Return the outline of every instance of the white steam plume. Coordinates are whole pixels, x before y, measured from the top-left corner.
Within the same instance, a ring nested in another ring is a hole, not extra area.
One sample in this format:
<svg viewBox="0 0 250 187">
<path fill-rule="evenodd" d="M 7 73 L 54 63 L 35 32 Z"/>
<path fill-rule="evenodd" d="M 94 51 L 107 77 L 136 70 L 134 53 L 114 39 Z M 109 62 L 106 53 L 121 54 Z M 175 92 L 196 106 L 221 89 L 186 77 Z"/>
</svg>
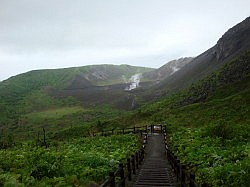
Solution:
<svg viewBox="0 0 250 187">
<path fill-rule="evenodd" d="M 129 86 L 124 89 L 126 90 L 132 90 L 138 87 L 139 87 L 140 80 L 142 76 L 142 75 L 143 74 L 140 73 L 136 74 L 132 76 L 131 75 L 130 81 L 130 85 Z"/>
</svg>

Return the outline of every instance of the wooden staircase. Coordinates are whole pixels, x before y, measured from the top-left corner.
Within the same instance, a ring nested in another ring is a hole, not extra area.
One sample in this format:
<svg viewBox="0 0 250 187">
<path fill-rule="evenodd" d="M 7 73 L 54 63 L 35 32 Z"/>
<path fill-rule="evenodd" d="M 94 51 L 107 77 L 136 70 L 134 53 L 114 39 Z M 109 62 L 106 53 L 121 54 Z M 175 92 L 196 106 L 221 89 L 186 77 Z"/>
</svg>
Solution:
<svg viewBox="0 0 250 187">
<path fill-rule="evenodd" d="M 148 135 L 148 144 L 146 147 L 145 153 L 146 153 L 144 161 L 140 169 L 131 186 L 138 187 L 155 187 L 160 186 L 173 187 L 177 186 L 176 178 L 169 164 L 165 154 L 165 150 L 164 139 L 162 134 L 153 133 Z"/>
</svg>

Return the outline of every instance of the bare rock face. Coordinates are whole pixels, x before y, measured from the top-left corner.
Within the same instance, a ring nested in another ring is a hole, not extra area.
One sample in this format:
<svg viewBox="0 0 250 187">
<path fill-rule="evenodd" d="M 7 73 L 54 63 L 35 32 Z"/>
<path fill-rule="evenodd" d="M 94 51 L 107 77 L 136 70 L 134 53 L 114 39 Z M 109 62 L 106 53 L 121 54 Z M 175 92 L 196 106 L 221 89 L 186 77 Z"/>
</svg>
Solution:
<svg viewBox="0 0 250 187">
<path fill-rule="evenodd" d="M 230 29 L 219 39 L 216 45 L 215 49 L 216 59 L 219 60 L 224 60 L 229 57 L 233 55 L 235 53 L 240 53 L 250 48 L 250 16 L 243 21 Z"/>
<path fill-rule="evenodd" d="M 160 89 L 166 89 L 170 92 L 179 90 L 188 86 L 203 77 L 208 75 L 214 71 L 219 68 L 224 64 L 239 55 L 249 50 L 250 50 L 250 16 L 243 21 L 227 31 L 218 41 L 216 45 L 206 51 L 195 58 L 178 71 L 161 82 Z"/>
<path fill-rule="evenodd" d="M 179 70 L 187 64 L 194 58 L 191 57 L 184 57 L 186 58 L 182 58 L 175 60 L 173 60 L 167 63 L 158 69 L 157 69 L 153 71 L 144 73 L 142 76 L 148 80 L 154 81 L 159 80 L 157 81 L 162 80 L 170 76 Z"/>
<path fill-rule="evenodd" d="M 75 78 L 67 88 L 68 89 L 74 89 L 87 88 L 92 86 L 91 82 L 87 80 L 84 76 L 79 75 L 78 74 Z"/>
<path fill-rule="evenodd" d="M 109 78 L 108 74 L 102 71 L 95 71 L 91 73 L 85 75 L 85 78 L 88 80 L 97 80 L 95 81 L 100 80 L 107 80 Z"/>
</svg>

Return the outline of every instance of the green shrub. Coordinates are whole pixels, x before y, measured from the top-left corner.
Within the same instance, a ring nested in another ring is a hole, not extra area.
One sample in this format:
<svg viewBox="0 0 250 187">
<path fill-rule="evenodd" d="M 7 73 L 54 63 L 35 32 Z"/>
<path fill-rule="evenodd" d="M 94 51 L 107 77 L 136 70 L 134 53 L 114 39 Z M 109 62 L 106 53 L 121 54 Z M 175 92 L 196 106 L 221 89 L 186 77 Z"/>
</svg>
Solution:
<svg viewBox="0 0 250 187">
<path fill-rule="evenodd" d="M 207 128 L 207 132 L 209 136 L 213 137 L 217 137 L 222 139 L 223 140 L 228 139 L 232 139 L 234 137 L 233 133 L 233 129 L 232 124 L 231 124 L 228 122 L 221 120 L 218 121 L 218 122 L 214 124 Z"/>
</svg>

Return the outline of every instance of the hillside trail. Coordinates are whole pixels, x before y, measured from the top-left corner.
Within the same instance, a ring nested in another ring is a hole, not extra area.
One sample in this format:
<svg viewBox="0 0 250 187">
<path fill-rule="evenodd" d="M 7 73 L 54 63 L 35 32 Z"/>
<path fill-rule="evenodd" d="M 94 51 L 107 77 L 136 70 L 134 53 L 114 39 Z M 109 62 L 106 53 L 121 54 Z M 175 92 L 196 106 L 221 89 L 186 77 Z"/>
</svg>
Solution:
<svg viewBox="0 0 250 187">
<path fill-rule="evenodd" d="M 132 182 L 129 186 L 134 187 L 155 187 L 159 186 L 164 187 L 174 187 L 178 186 L 177 184 L 177 180 L 173 172 L 165 154 L 165 149 L 164 138 L 162 134 L 154 133 L 148 135 L 148 143 L 145 150 L 145 158 L 137 174 L 134 178 Z"/>
</svg>

